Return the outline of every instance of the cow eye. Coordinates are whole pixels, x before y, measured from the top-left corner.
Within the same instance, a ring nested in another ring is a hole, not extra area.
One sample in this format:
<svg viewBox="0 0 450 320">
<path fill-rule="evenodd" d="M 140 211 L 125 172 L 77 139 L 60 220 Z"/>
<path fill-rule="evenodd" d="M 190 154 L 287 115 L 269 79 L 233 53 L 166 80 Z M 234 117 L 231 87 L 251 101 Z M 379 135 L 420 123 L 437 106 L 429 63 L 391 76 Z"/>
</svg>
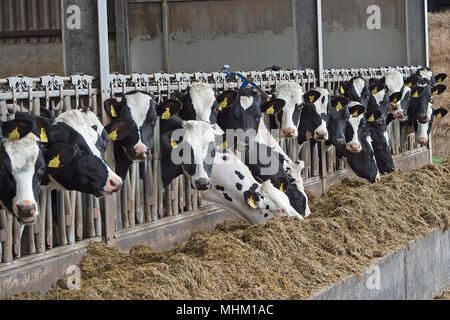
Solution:
<svg viewBox="0 0 450 320">
<path fill-rule="evenodd" d="M 94 131 L 97 131 L 98 128 L 97 125 L 93 125 L 92 128 Z"/>
</svg>

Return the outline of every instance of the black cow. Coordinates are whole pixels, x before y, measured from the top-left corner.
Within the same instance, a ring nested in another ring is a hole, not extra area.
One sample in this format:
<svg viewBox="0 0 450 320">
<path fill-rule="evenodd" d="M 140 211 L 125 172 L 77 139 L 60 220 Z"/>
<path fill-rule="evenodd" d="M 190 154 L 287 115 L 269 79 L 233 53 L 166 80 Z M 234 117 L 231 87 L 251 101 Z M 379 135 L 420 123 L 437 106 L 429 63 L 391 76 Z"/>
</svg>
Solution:
<svg viewBox="0 0 450 320">
<path fill-rule="evenodd" d="M 115 99 L 109 99 L 104 102 L 104 108 L 111 120 L 118 119 L 130 120 L 134 124 L 128 134 L 120 140 L 114 141 L 114 153 L 116 164 L 116 171 L 123 180 L 126 176 L 129 168 L 133 161 L 141 161 L 151 157 L 151 150 L 153 146 L 153 138 L 155 125 L 158 117 L 161 116 L 161 119 L 168 119 L 177 113 L 183 104 L 179 101 L 170 99 L 158 105 L 153 96 L 147 92 L 141 91 L 133 91 L 125 94 L 120 102 Z M 110 136 L 115 129 L 109 125 L 105 128 Z"/>
<path fill-rule="evenodd" d="M 322 88 L 317 88 L 312 90 L 311 90 L 304 94 L 304 104 L 302 109 L 298 131 L 298 144 L 302 145 L 309 137 L 313 137 L 312 142 L 317 141 L 328 140 L 327 121 L 327 111 L 329 104 L 329 94 L 327 90 Z"/>
<path fill-rule="evenodd" d="M 352 101 L 358 102 L 360 104 L 366 107 L 370 96 L 369 85 L 368 81 L 361 77 L 357 76 L 352 78 L 347 82 L 340 86 L 339 93 L 343 95 Z"/>
<path fill-rule="evenodd" d="M 226 132 L 226 139 L 228 143 L 233 142 L 233 146 L 241 150 L 247 149 L 254 142 L 260 123 L 262 114 L 275 115 L 286 105 L 284 100 L 275 98 L 262 102 L 258 93 L 251 89 L 246 88 L 244 89 L 226 91 L 217 97 L 218 107 L 219 112 L 217 122 L 222 129 Z"/>
<path fill-rule="evenodd" d="M 0 200 L 1 204 L 12 214 L 16 217 L 21 224 L 34 224 L 39 214 L 36 200 L 39 194 L 41 180 L 44 174 L 45 165 L 43 153 L 43 148 L 37 136 L 32 132 L 35 127 L 34 121 L 23 119 L 18 119 L 5 122 L 0 121 L 0 187 L 1 185 Z"/>
<path fill-rule="evenodd" d="M 348 106 L 350 102 L 348 99 L 343 96 L 332 96 L 330 100 L 330 104 L 328 109 L 327 122 L 328 138 L 327 143 L 334 145 L 336 147 L 345 147 L 346 143 L 345 133 L 347 125 L 350 115 Z"/>
</svg>

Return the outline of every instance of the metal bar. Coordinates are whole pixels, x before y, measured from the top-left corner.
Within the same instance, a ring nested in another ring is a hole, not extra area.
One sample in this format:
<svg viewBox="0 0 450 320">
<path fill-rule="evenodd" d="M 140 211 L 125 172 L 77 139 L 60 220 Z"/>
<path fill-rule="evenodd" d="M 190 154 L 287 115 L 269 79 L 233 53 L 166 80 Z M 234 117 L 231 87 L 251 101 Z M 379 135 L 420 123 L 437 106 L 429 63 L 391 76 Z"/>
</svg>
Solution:
<svg viewBox="0 0 450 320">
<path fill-rule="evenodd" d="M 323 52 L 322 31 L 322 2 L 321 0 L 317 0 L 316 5 L 317 3 L 317 17 L 318 37 L 318 62 L 319 66 L 318 67 L 319 75 L 319 79 L 322 79 L 323 72 L 324 68 L 323 61 Z"/>
<path fill-rule="evenodd" d="M 425 31 L 424 29 L 425 35 L 425 48 L 426 62 L 425 60 L 426 67 L 429 67 L 430 63 L 429 46 L 429 39 L 428 20 L 428 5 L 427 0 L 423 0 L 424 6 L 424 11 L 425 27 Z"/>
<path fill-rule="evenodd" d="M 169 72 L 169 46 L 168 31 L 168 7 L 167 0 L 163 0 L 161 3 L 162 13 L 162 24 L 163 46 L 163 56 L 164 70 L 165 72 Z"/>
</svg>

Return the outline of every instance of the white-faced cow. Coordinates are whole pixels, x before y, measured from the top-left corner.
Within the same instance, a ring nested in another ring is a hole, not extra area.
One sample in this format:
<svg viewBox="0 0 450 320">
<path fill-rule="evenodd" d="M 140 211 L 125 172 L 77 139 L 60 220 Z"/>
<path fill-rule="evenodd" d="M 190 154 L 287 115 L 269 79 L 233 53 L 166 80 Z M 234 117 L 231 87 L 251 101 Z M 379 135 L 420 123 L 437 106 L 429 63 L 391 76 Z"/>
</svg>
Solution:
<svg viewBox="0 0 450 320">
<path fill-rule="evenodd" d="M 106 112 L 112 120 L 117 119 L 130 120 L 133 124 L 133 126 L 127 135 L 114 143 L 114 153 L 116 164 L 116 171 L 123 180 L 125 178 L 129 168 L 133 161 L 141 161 L 151 157 L 151 150 L 153 146 L 153 140 L 154 130 L 158 116 L 162 119 L 168 119 L 177 113 L 182 105 L 180 101 L 170 99 L 160 104 L 157 104 L 154 97 L 149 93 L 142 91 L 132 91 L 123 95 L 121 101 L 114 99 L 109 99 L 105 101 L 104 106 Z M 109 135 L 110 135 L 116 130 L 108 125 L 106 129 Z"/>
<path fill-rule="evenodd" d="M 197 121 L 193 120 L 185 121 L 175 116 L 169 120 L 161 120 L 161 134 L 160 138 L 162 159 L 161 163 L 162 179 L 165 189 L 173 179 L 184 173 L 189 179 L 192 188 L 198 190 L 209 190 L 211 187 L 211 172 L 214 158 L 216 154 L 216 142 L 222 138 L 223 132 L 217 124 L 213 124 L 203 121 Z"/>
<path fill-rule="evenodd" d="M 352 78 L 347 82 L 345 84 L 341 85 L 339 89 L 339 93 L 345 96 L 351 101 L 357 102 L 361 105 L 366 107 L 370 96 L 369 85 L 368 81 L 361 77 L 357 76 Z"/>
<path fill-rule="evenodd" d="M 44 158 L 41 144 L 39 138 L 33 133 L 34 125 L 32 121 L 24 119 L 17 119 L 12 121 L 4 122 L 0 121 L 0 184 L 1 188 L 0 197 L 0 203 L 12 214 L 16 217 L 21 224 L 31 224 L 35 223 L 39 212 L 36 200 L 39 194 L 41 180 L 44 174 L 45 166 Z"/>
<path fill-rule="evenodd" d="M 237 157 L 234 150 L 229 150 L 221 151 L 219 146 L 214 163 L 211 176 L 214 185 L 212 189 L 207 191 L 203 192 L 202 197 L 207 201 L 212 202 L 244 219 L 250 223 L 255 224 L 273 218 L 284 216 L 294 216 L 300 219 L 303 219 L 290 204 L 288 197 L 285 193 L 274 187 L 270 180 L 263 183 L 256 181 L 246 165 Z"/>
<path fill-rule="evenodd" d="M 217 121 L 218 110 L 219 106 L 216 100 L 215 92 L 211 84 L 203 83 L 195 83 L 190 85 L 186 94 L 179 92 L 172 94 L 171 97 L 179 100 L 182 102 L 182 107 L 179 112 L 180 117 L 185 120 L 193 120 L 204 121 L 212 123 L 216 123 Z"/>
</svg>

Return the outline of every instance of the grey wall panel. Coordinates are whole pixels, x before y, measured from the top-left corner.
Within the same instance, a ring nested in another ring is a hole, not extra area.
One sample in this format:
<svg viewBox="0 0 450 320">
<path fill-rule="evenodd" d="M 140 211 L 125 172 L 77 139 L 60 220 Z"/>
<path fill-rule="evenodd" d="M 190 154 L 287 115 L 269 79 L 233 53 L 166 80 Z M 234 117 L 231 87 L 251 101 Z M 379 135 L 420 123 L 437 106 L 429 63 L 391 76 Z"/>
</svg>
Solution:
<svg viewBox="0 0 450 320">
<path fill-rule="evenodd" d="M 424 2 L 423 0 L 406 0 L 407 10 L 408 32 L 409 60 L 408 64 L 415 65 L 426 65 L 426 60 L 425 27 Z"/>
<path fill-rule="evenodd" d="M 350 0 L 344 1 L 322 0 L 323 34 L 324 68 L 366 67 L 396 65 L 407 65 L 407 50 L 405 0 Z M 378 5 L 381 10 L 381 29 L 368 30 L 367 19 L 371 16 L 367 12 L 367 8 L 372 5 Z"/>
<path fill-rule="evenodd" d="M 297 40 L 296 39 L 297 47 L 297 61 L 298 63 L 297 68 L 303 69 L 310 68 L 318 71 L 318 39 L 317 35 L 318 31 L 317 20 L 317 9 L 316 0 L 295 0 L 295 16 Z"/>
</svg>

